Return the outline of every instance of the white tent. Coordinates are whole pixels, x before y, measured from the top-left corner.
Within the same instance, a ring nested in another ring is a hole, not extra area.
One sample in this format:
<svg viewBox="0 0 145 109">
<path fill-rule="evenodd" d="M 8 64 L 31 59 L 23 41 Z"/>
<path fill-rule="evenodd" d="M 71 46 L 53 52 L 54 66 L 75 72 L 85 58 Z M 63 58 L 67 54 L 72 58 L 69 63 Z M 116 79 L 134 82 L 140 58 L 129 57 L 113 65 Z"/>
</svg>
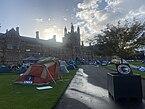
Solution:
<svg viewBox="0 0 145 109">
<path fill-rule="evenodd" d="M 60 60 L 59 62 L 60 64 L 60 72 L 63 73 L 69 73 L 68 69 L 67 68 L 68 64 L 64 61 Z"/>
</svg>

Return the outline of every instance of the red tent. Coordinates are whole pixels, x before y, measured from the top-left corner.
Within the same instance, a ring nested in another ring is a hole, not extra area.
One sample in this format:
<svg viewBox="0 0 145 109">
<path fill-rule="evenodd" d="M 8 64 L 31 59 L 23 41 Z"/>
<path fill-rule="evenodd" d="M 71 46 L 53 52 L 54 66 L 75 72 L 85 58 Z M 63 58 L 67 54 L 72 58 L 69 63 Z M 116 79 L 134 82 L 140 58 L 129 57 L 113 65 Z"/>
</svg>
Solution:
<svg viewBox="0 0 145 109">
<path fill-rule="evenodd" d="M 58 79 L 59 75 L 58 76 L 59 68 L 58 59 L 51 57 L 38 61 L 36 64 L 31 65 L 23 75 L 19 77 L 21 78 L 17 79 L 15 83 L 26 84 L 32 84 L 39 85 L 48 84 L 50 82 L 54 81 Z"/>
</svg>

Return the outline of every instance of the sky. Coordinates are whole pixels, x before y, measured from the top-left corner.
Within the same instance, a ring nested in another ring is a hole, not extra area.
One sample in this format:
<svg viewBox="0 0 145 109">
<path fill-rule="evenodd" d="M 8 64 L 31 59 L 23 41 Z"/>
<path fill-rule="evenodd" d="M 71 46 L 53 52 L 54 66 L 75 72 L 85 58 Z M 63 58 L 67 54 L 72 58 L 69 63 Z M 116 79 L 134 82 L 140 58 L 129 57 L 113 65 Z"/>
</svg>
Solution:
<svg viewBox="0 0 145 109">
<path fill-rule="evenodd" d="M 49 39 L 53 37 L 53 35 L 56 35 L 56 40 L 60 42 L 62 42 L 62 37 L 65 37 L 63 32 L 65 25 L 69 31 L 70 29 L 71 23 L 73 23 L 76 30 L 77 26 L 81 27 L 80 28 L 81 34 L 81 40 L 83 41 L 87 41 L 87 39 L 93 38 L 93 36 L 100 33 L 103 28 L 109 23 L 112 24 L 116 24 L 119 20 L 121 21 L 125 21 L 123 20 L 127 19 L 131 22 L 134 17 L 137 19 L 143 21 L 145 21 L 145 0 L 0 0 L 0 25 L 1 23 L 0 33 L 5 33 L 6 29 L 10 30 L 12 28 L 20 27 L 20 35 L 25 36 L 31 37 L 35 37 L 36 30 L 37 31 L 39 31 L 40 37 L 42 39 Z"/>
</svg>

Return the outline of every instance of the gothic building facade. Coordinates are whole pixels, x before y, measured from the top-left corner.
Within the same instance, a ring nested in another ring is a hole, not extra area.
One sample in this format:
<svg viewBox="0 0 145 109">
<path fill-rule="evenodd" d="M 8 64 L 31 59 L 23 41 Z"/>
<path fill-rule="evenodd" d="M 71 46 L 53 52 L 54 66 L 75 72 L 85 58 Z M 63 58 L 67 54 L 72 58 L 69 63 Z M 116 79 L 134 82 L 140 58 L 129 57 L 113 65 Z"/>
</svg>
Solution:
<svg viewBox="0 0 145 109">
<path fill-rule="evenodd" d="M 48 40 L 44 40 L 39 38 L 39 31 L 36 32 L 36 37 L 34 38 L 26 36 L 21 36 L 19 32 L 19 27 L 16 27 L 16 29 L 13 28 L 8 31 L 7 29 L 6 32 L 7 33 L 0 33 L 0 64 L 21 63 L 24 58 L 31 56 L 33 56 L 37 58 L 52 56 L 58 57 L 59 59 L 64 60 L 75 59 L 76 56 L 85 57 L 89 58 L 92 54 L 91 55 L 91 51 L 87 50 L 85 47 L 80 45 L 80 30 L 78 26 L 77 31 L 74 31 L 74 27 L 72 23 L 71 28 L 71 32 L 67 32 L 67 28 L 65 26 L 64 31 L 63 43 L 58 42 L 57 43 L 56 38 L 55 34 L 53 38 Z"/>
<path fill-rule="evenodd" d="M 72 31 L 68 32 L 66 26 L 64 29 L 64 33 L 63 42 L 66 47 L 71 48 L 76 47 L 80 47 L 80 31 L 79 27 L 77 27 L 77 31 L 74 30 L 74 27 L 72 23 L 71 26 L 71 30 Z"/>
<path fill-rule="evenodd" d="M 81 46 L 80 45 L 80 29 L 78 25 L 77 30 L 76 32 L 74 29 L 74 27 L 72 23 L 71 24 L 71 31 L 70 32 L 66 30 L 68 29 L 65 27 L 64 30 L 64 34 L 63 41 L 64 47 L 74 50 L 75 54 L 75 55 L 79 55 L 80 53 Z"/>
</svg>

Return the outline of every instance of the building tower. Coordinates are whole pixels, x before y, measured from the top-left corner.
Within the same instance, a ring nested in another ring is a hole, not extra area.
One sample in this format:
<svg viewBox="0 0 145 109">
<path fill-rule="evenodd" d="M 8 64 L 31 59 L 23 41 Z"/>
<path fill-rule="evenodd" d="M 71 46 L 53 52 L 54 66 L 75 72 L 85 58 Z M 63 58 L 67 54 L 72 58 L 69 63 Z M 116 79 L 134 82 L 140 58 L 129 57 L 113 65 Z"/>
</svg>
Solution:
<svg viewBox="0 0 145 109">
<path fill-rule="evenodd" d="M 71 33 L 74 33 L 74 27 L 72 22 L 71 25 Z"/>
<path fill-rule="evenodd" d="M 67 29 L 65 25 L 64 32 L 64 36 L 68 35 L 67 34 Z"/>
<path fill-rule="evenodd" d="M 72 23 L 71 24 L 71 28 L 70 32 L 68 32 L 66 26 L 64 29 L 64 33 L 63 42 L 65 47 L 73 49 L 71 48 L 79 48 L 80 46 L 80 29 L 78 25 L 76 32 L 74 29 L 74 27 Z"/>
<path fill-rule="evenodd" d="M 78 25 L 77 30 L 77 32 L 80 36 L 80 29 Z"/>
</svg>

